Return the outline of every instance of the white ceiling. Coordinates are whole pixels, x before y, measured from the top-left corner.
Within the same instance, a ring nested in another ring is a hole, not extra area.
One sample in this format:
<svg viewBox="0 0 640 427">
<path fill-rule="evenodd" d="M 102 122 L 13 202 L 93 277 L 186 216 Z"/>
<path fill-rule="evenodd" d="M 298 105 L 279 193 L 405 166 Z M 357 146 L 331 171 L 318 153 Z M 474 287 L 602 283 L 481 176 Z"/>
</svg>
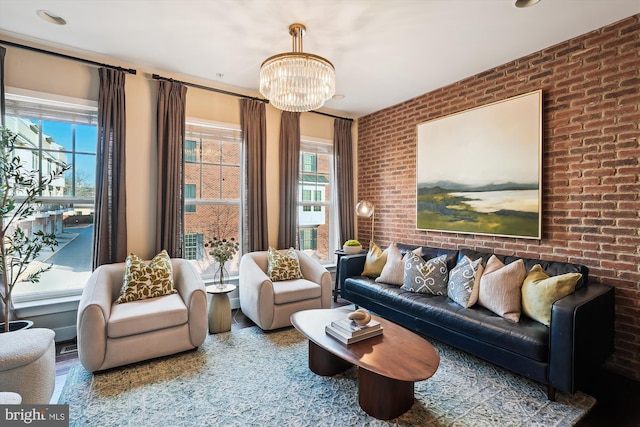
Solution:
<svg viewBox="0 0 640 427">
<path fill-rule="evenodd" d="M 521 9 L 515 7 L 512 0 L 0 0 L 0 34 L 72 52 L 78 56 L 87 55 L 115 65 L 128 65 L 182 80 L 259 95 L 257 89 L 260 63 L 271 55 L 291 50 L 290 24 L 298 21 L 307 27 L 303 51 L 327 57 L 336 67 L 337 92 L 345 97 L 328 101 L 322 110 L 357 117 L 379 110 L 633 15 L 640 12 L 640 0 L 542 0 L 533 7 Z M 38 9 L 49 10 L 66 19 L 67 26 L 58 26 L 45 22 L 36 15 Z"/>
</svg>

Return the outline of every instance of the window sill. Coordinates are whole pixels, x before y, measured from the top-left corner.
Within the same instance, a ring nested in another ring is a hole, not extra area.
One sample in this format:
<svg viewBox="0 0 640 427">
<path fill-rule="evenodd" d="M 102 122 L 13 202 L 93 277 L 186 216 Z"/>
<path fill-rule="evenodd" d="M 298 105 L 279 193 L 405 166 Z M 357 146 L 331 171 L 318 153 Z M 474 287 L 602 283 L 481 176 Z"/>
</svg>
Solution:
<svg viewBox="0 0 640 427">
<path fill-rule="evenodd" d="M 47 315 L 55 314 L 63 312 L 76 311 L 78 307 L 81 296 L 80 294 L 68 296 L 34 300 L 13 303 L 19 318 L 30 318 Z"/>
</svg>

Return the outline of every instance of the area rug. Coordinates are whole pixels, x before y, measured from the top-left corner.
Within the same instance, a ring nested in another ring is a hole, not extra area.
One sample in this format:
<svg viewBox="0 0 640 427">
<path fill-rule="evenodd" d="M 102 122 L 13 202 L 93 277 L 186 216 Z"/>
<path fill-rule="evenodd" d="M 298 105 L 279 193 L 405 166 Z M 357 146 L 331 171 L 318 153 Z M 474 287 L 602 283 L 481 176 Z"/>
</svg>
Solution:
<svg viewBox="0 0 640 427">
<path fill-rule="evenodd" d="M 386 421 L 377 420 L 360 409 L 357 397 L 357 367 L 333 377 L 318 376 L 308 369 L 308 341 L 294 329 L 265 333 L 255 327 L 209 336 L 199 350 L 116 369 L 93 375 L 77 364 L 70 369 L 58 403 L 69 405 L 70 426 L 136 426 L 417 426 L 571 426 L 582 418 L 595 403 L 595 399 L 580 392 L 573 395 L 558 393 L 556 402 L 547 401 L 545 387 L 440 343 L 434 342 L 441 356 L 441 364 L 433 378 L 415 384 L 415 403 L 409 411 L 394 420 Z M 402 363 L 402 350 L 398 348 L 398 358 L 388 363 Z"/>
</svg>

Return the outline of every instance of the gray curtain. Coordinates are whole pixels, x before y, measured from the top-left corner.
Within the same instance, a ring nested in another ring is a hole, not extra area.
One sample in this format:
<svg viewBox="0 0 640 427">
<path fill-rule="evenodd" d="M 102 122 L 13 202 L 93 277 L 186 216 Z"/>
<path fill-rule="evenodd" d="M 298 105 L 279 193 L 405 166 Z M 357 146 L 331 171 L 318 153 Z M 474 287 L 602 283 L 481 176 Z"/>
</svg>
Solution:
<svg viewBox="0 0 640 427">
<path fill-rule="evenodd" d="M 4 79 L 5 75 L 4 70 L 4 64 L 6 52 L 6 48 L 0 46 L 0 125 L 5 126 L 5 113 L 6 109 L 5 100 L 5 88 Z"/>
<path fill-rule="evenodd" d="M 187 87 L 179 83 L 168 81 L 159 81 L 157 105 L 157 139 L 158 161 L 158 175 L 156 221 L 156 253 L 165 249 L 171 258 L 182 258 L 184 253 L 184 170 L 185 111 Z"/>
<path fill-rule="evenodd" d="M 241 126 L 246 163 L 246 214 L 245 231 L 247 236 L 242 252 L 250 252 L 268 250 L 268 238 L 266 175 L 266 107 L 264 102 L 250 99 L 240 99 Z"/>
<path fill-rule="evenodd" d="M 300 146 L 300 113 L 283 111 L 281 115 L 281 119 L 279 157 L 280 171 L 280 196 L 278 248 L 282 249 L 292 247 L 297 248 L 297 220 L 298 198 Z"/>
<path fill-rule="evenodd" d="M 93 245 L 93 269 L 103 264 L 123 262 L 127 255 L 126 191 L 125 160 L 125 142 L 126 128 L 125 105 L 125 72 L 113 69 L 99 68 L 100 83 L 99 90 L 97 154 L 96 165 L 96 178 L 95 211 Z"/>
<path fill-rule="evenodd" d="M 6 48 L 0 46 L 0 125 L 4 126 L 5 122 L 5 104 L 4 67 L 4 60 L 6 52 Z M 5 305 L 0 299 L 0 321 L 4 322 Z M 15 318 L 14 308 L 10 306 L 10 318 Z M 4 297 L 4 287 L 0 291 Z"/>
<path fill-rule="evenodd" d="M 337 191 L 339 195 L 338 202 L 339 234 L 341 244 L 347 240 L 355 238 L 354 196 L 353 160 L 352 137 L 351 131 L 352 121 L 341 119 L 335 119 L 334 124 L 334 142 L 335 170 L 337 185 Z"/>
</svg>

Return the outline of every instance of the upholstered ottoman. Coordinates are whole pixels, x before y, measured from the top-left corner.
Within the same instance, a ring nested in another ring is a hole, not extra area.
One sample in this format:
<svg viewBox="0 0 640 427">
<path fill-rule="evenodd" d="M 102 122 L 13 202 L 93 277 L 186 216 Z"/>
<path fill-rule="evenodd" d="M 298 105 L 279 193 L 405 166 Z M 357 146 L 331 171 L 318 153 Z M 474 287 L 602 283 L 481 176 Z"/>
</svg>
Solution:
<svg viewBox="0 0 640 427">
<path fill-rule="evenodd" d="M 0 333 L 0 392 L 11 392 L 18 393 L 22 398 L 22 403 L 29 404 L 48 404 L 54 391 L 55 383 L 55 345 L 54 338 L 55 334 L 51 329 L 35 328 L 5 333 Z"/>
<path fill-rule="evenodd" d="M 16 393 L 10 392 L 0 392 L 0 405 L 7 405 L 20 404 L 22 400 L 20 395 Z"/>
</svg>

